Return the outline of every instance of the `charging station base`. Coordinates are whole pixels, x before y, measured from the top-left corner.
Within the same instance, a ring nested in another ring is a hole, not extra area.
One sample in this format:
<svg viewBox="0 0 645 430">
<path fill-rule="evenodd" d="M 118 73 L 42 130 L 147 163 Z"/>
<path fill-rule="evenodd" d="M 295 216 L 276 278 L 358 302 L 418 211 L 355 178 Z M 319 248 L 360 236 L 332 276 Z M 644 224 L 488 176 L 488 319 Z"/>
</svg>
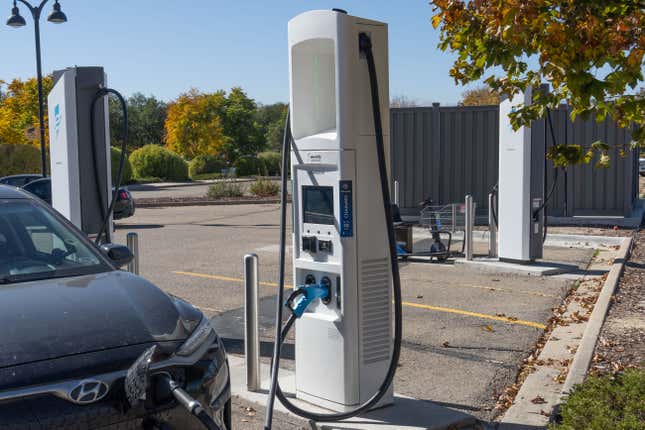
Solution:
<svg viewBox="0 0 645 430">
<path fill-rule="evenodd" d="M 300 391 L 296 391 L 296 399 L 303 401 L 310 405 L 314 405 L 331 411 L 345 413 L 356 409 L 360 405 L 344 405 L 324 399 Z M 394 404 L 393 390 L 390 387 L 389 393 L 384 396 L 382 400 L 377 403 L 372 410 L 390 406 Z"/>
<path fill-rule="evenodd" d="M 579 268 L 574 265 L 551 262 L 541 262 L 519 263 L 504 261 L 494 258 L 482 257 L 471 260 L 459 259 L 455 259 L 455 265 L 460 265 L 467 266 L 479 271 L 491 273 L 504 273 L 533 276 L 549 276 L 574 272 Z"/>
<path fill-rule="evenodd" d="M 288 412 L 280 402 L 276 401 L 275 410 L 289 415 L 289 423 L 300 422 L 304 428 L 332 430 L 409 430 L 459 428 L 468 428 L 477 424 L 477 419 L 467 414 L 444 407 L 428 401 L 405 396 L 394 393 L 391 405 L 375 409 L 361 416 L 341 422 L 321 423 L 315 426 L 299 417 Z M 229 363 L 231 375 L 231 387 L 232 395 L 244 402 L 252 403 L 254 408 L 258 405 L 265 405 L 269 386 L 269 379 L 270 369 L 268 364 L 261 364 L 261 375 L 268 375 L 262 382 L 260 390 L 256 392 L 247 391 L 245 382 L 246 372 L 244 357 L 229 356 Z M 281 385 L 285 393 L 298 406 L 319 413 L 330 413 L 326 409 L 292 398 L 295 391 L 295 373 L 286 369 L 281 369 L 280 374 Z"/>
</svg>

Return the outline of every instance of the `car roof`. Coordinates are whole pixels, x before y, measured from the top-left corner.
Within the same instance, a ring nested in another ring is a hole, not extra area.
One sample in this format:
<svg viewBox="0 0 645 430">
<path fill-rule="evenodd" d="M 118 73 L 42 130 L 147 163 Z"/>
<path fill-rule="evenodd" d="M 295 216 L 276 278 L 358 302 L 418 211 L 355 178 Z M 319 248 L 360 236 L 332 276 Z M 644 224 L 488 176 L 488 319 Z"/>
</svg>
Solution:
<svg viewBox="0 0 645 430">
<path fill-rule="evenodd" d="M 0 199 L 29 199 L 30 197 L 26 192 L 22 191 L 18 188 L 10 186 L 0 184 Z"/>
</svg>

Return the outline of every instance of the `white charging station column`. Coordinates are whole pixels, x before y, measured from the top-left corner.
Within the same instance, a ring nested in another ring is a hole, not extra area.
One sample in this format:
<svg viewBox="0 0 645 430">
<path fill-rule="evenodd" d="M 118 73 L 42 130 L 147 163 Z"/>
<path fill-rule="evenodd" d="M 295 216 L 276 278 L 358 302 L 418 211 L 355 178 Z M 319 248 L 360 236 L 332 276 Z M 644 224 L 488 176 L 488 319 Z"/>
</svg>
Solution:
<svg viewBox="0 0 645 430">
<path fill-rule="evenodd" d="M 346 411 L 369 399 L 384 379 L 392 352 L 392 320 L 391 273 L 386 225 L 380 187 L 372 106 L 367 63 L 359 48 L 359 33 L 365 33 L 371 38 L 377 71 L 386 154 L 389 154 L 388 36 L 386 24 L 348 15 L 337 11 L 318 10 L 301 14 L 289 22 L 289 35 L 291 126 L 294 142 L 291 155 L 293 195 L 293 256 L 295 284 L 320 283 L 331 285 L 332 295 L 330 303 L 314 302 L 296 325 L 296 394 L 298 398 L 337 411 Z M 391 392 L 380 404 L 391 403 Z"/>
<path fill-rule="evenodd" d="M 519 105 L 529 105 L 532 101 L 532 90 L 530 86 L 526 91 L 500 103 L 499 121 L 499 157 L 498 218 L 499 258 L 503 261 L 519 263 L 527 263 L 542 257 L 543 214 L 539 210 L 542 204 L 544 147 L 533 140 L 531 127 L 524 127 L 514 130 L 508 116 Z"/>
<path fill-rule="evenodd" d="M 107 97 L 97 102 L 95 118 L 90 118 L 91 103 L 99 89 L 106 85 L 106 77 L 102 67 L 76 67 L 54 72 L 55 84 L 48 97 L 48 110 L 50 125 L 50 142 L 52 205 L 55 209 L 88 235 L 97 235 L 103 223 L 103 211 L 107 211 L 108 201 L 112 195 L 110 152 L 109 123 Z M 96 148 L 92 147 L 90 120 L 94 122 Z M 102 196 L 97 191 L 97 179 L 98 180 Z M 96 149 L 96 162 L 95 166 L 93 153 Z M 111 219 L 108 228 L 112 231 Z"/>
</svg>

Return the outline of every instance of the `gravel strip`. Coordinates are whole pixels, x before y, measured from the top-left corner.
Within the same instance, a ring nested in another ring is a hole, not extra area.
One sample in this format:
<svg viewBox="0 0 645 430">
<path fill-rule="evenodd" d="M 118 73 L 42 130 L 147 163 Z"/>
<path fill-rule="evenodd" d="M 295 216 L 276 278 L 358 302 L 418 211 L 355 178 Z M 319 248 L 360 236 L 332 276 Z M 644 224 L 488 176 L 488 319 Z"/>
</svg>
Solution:
<svg viewBox="0 0 645 430">
<path fill-rule="evenodd" d="M 636 233 L 631 256 L 626 264 L 625 269 L 617 290 L 612 299 L 612 303 L 595 349 L 590 374 L 605 374 L 619 372 L 627 368 L 645 368 L 645 230 Z"/>
</svg>

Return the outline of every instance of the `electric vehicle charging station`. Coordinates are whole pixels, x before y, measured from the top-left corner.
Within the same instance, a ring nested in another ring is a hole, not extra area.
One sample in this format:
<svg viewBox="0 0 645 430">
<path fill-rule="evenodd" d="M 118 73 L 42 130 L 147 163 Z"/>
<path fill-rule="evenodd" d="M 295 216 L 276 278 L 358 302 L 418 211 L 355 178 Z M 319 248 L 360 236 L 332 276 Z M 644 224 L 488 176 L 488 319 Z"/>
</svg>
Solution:
<svg viewBox="0 0 645 430">
<path fill-rule="evenodd" d="M 313 303 L 296 323 L 296 397 L 340 413 L 352 409 L 372 396 L 386 371 L 392 351 L 392 281 L 385 219 L 382 214 L 383 202 L 375 187 L 379 180 L 368 66 L 359 49 L 359 33 L 366 33 L 371 37 L 378 79 L 386 155 L 389 151 L 388 38 L 386 24 L 351 16 L 341 12 L 321 10 L 304 13 L 289 21 L 289 34 L 292 144 L 291 165 L 293 192 L 293 268 L 295 285 L 318 284 L 331 287 L 331 297 Z M 392 385 L 388 393 L 380 404 L 392 403 Z"/>
<path fill-rule="evenodd" d="M 498 192 L 499 206 L 498 212 L 499 230 L 499 261 L 526 264 L 543 257 L 544 213 L 543 208 L 544 196 L 544 167 L 545 147 L 532 138 L 532 131 L 530 127 L 521 127 L 517 130 L 513 129 L 508 115 L 520 104 L 529 105 L 532 101 L 533 90 L 529 87 L 526 91 L 500 103 L 499 122 L 499 188 Z"/>
<path fill-rule="evenodd" d="M 52 206 L 76 226 L 90 236 L 98 235 L 101 229 L 112 191 L 111 174 L 108 102 L 106 97 L 98 105 L 93 119 L 91 116 L 93 100 L 101 89 L 106 87 L 107 78 L 102 67 L 75 67 L 53 72 L 55 84 L 48 97 L 48 112 L 50 120 L 50 143 Z M 112 231 L 112 220 L 109 216 L 107 230 L 109 235 Z"/>
</svg>

